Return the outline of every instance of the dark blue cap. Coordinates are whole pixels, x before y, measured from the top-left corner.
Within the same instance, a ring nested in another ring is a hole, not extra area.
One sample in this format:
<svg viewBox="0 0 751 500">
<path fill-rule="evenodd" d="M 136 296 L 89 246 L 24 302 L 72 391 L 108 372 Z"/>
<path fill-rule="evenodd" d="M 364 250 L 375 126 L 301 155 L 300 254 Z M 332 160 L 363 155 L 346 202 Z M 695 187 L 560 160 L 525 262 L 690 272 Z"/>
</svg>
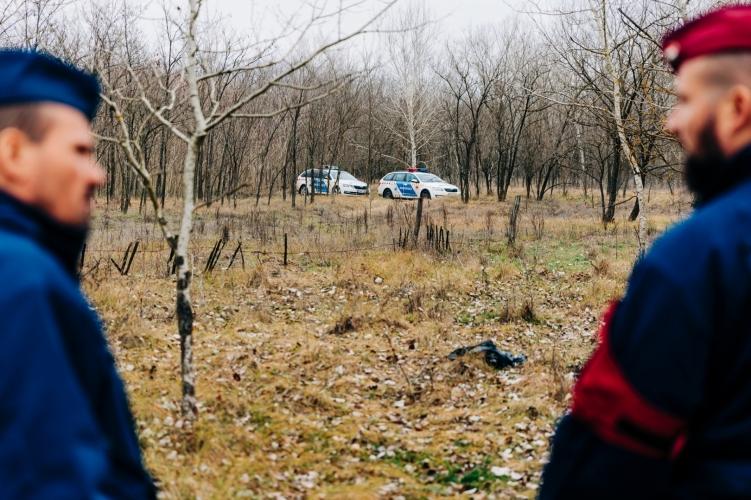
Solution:
<svg viewBox="0 0 751 500">
<path fill-rule="evenodd" d="M 96 77 L 50 55 L 32 50 L 6 49 L 0 51 L 0 106 L 30 103 L 47 102 L 63 103 L 80 111 L 91 121 L 95 116 L 99 102 L 100 85 Z"/>
</svg>

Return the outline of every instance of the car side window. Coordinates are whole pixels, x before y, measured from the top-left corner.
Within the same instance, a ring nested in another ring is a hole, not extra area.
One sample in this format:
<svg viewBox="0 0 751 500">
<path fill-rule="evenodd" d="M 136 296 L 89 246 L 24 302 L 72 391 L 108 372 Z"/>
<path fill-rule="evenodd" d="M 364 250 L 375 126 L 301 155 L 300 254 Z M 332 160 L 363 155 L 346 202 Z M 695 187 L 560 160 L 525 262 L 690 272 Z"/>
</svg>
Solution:
<svg viewBox="0 0 751 500">
<path fill-rule="evenodd" d="M 394 175 L 393 173 L 389 173 L 382 179 L 385 181 L 392 181 L 394 179 Z"/>
<path fill-rule="evenodd" d="M 396 175 L 395 173 L 393 180 L 397 182 L 403 182 L 405 179 L 406 174 L 402 173 L 397 173 Z"/>
<path fill-rule="evenodd" d="M 408 174 L 406 180 L 408 182 L 412 182 L 415 180 L 417 180 L 417 178 L 416 176 L 412 174 Z"/>
</svg>

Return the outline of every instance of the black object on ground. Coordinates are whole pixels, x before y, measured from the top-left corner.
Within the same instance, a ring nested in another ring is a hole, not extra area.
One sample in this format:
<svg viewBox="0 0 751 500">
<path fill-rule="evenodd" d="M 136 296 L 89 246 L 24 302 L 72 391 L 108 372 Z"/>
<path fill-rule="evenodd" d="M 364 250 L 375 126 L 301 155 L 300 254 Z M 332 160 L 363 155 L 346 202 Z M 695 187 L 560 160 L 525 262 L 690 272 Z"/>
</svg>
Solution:
<svg viewBox="0 0 751 500">
<path fill-rule="evenodd" d="M 479 344 L 471 346 L 457 348 L 448 355 L 448 360 L 454 360 L 458 357 L 472 353 L 484 353 L 485 362 L 498 370 L 523 364 L 526 360 L 526 356 L 522 354 L 516 356 L 508 352 L 498 350 L 497 346 L 492 341 L 488 340 Z"/>
</svg>

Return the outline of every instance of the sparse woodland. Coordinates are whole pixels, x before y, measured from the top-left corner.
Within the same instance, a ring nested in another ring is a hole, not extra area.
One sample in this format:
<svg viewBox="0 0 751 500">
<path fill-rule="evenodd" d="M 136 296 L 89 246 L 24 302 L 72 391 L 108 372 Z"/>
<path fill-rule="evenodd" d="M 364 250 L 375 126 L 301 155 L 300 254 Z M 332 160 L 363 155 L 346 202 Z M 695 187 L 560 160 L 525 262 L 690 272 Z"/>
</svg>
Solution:
<svg viewBox="0 0 751 500">
<path fill-rule="evenodd" d="M 635 174 L 644 186 L 678 187 L 679 150 L 661 128 L 671 101 L 671 79 L 657 45 L 662 34 L 677 21 L 710 4 L 678 0 L 671 2 L 624 2 L 595 0 L 518 3 L 519 12 L 507 24 L 481 27 L 453 37 L 442 36 L 441 21 L 432 19 L 428 3 L 379 1 L 369 22 L 317 44 L 315 27 L 328 18 L 347 18 L 359 5 L 318 3 L 318 8 L 281 27 L 277 38 L 261 39 L 268 33 L 234 33 L 216 28 L 221 19 L 210 19 L 199 9 L 192 33 L 197 45 L 197 97 L 208 110 L 215 105 L 224 112 L 248 99 L 247 104 L 231 110 L 233 118 L 208 127 L 197 161 L 194 182 L 196 202 L 225 203 L 250 196 L 259 204 L 281 195 L 294 207 L 293 180 L 302 169 L 333 163 L 372 183 L 389 171 L 424 161 L 438 174 L 462 187 L 464 201 L 489 193 L 504 201 L 509 185 L 523 186 L 527 196 L 542 200 L 552 192 L 576 187 L 586 190 L 600 208 L 603 220 L 611 222 L 616 204 L 635 195 Z M 137 3 L 117 1 L 11 0 L 0 14 L 2 44 L 43 48 L 95 71 L 104 83 L 104 94 L 119 107 L 103 105 L 95 126 L 100 136 L 119 139 L 123 135 L 118 120 L 124 121 L 140 163 L 149 173 L 160 204 L 183 193 L 182 171 L 187 145 L 170 131 L 170 124 L 189 127 L 194 120 L 185 73 L 188 51 L 185 40 L 189 3 L 165 7 L 163 21 L 141 20 Z M 97 153 L 109 176 L 100 198 L 126 212 L 146 209 L 148 195 L 123 150 L 117 143 L 102 142 Z"/>
<path fill-rule="evenodd" d="M 167 498 L 420 498 L 469 494 L 479 498 L 533 498 L 556 419 L 566 409 L 568 388 L 591 351 L 602 306 L 622 293 L 631 265 L 659 233 L 691 210 L 691 200 L 681 184 L 681 150 L 662 128 L 672 101 L 672 77 L 662 59 L 658 41 L 669 27 L 718 2 L 590 0 L 509 2 L 518 12 L 504 24 L 483 26 L 448 37 L 426 2 L 399 0 L 301 2 L 301 12 L 274 32 L 234 32 L 206 8 L 212 0 L 179 0 L 165 4 L 160 19 L 144 19 L 137 1 L 9 0 L 0 3 L 0 45 L 44 49 L 95 72 L 101 78 L 103 103 L 94 124 L 98 158 L 108 177 L 99 193 L 91 237 L 80 263 L 83 284 L 105 321 L 115 357 L 128 387 L 146 459 Z M 379 199 L 375 193 L 380 176 L 419 163 L 462 189 L 460 199 L 419 203 Z M 298 173 L 324 165 L 338 165 L 372 185 L 368 198 L 302 196 L 294 190 Z M 446 361 L 451 349 L 489 339 L 529 358 L 525 365 L 498 373 L 478 360 Z"/>
</svg>

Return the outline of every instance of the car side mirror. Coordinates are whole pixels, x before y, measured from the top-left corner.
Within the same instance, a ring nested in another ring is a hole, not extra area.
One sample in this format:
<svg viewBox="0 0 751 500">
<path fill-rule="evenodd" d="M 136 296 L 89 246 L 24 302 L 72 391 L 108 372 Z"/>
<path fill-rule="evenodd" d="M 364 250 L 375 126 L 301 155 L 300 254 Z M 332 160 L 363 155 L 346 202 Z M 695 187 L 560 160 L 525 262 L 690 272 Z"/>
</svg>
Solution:
<svg viewBox="0 0 751 500">
<path fill-rule="evenodd" d="M 419 179 L 412 179 L 411 182 L 414 183 L 418 183 L 420 182 Z"/>
</svg>

